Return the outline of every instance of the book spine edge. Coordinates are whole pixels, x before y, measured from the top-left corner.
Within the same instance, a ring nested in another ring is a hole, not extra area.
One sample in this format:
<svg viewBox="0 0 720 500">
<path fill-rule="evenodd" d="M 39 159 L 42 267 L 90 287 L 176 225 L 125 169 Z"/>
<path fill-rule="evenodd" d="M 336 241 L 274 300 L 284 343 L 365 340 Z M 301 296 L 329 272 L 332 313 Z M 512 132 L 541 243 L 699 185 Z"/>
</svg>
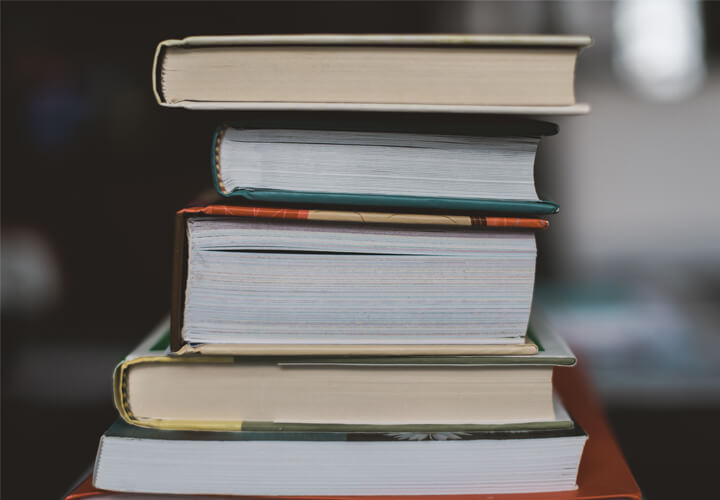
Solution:
<svg viewBox="0 0 720 500">
<path fill-rule="evenodd" d="M 226 123 L 217 127 L 213 136 L 211 156 L 211 164 L 213 184 L 217 193 L 225 198 L 230 194 L 227 190 L 222 181 L 220 174 L 221 163 L 220 162 L 220 151 L 222 140 L 226 131 L 229 127 Z"/>
<path fill-rule="evenodd" d="M 183 317 L 184 295 L 184 281 L 186 266 L 187 244 L 185 234 L 185 228 L 186 214 L 180 212 L 175 215 L 174 230 L 173 257 L 173 265 L 171 282 L 170 327 L 170 349 L 174 352 L 180 349 L 183 343 L 181 336 Z"/>
<path fill-rule="evenodd" d="M 160 59 L 161 59 L 168 41 L 167 40 L 161 42 L 157 45 L 153 60 L 152 71 L 152 89 L 156 102 L 160 105 L 166 105 L 161 94 L 159 86 L 161 82 L 161 78 L 159 77 Z"/>
</svg>

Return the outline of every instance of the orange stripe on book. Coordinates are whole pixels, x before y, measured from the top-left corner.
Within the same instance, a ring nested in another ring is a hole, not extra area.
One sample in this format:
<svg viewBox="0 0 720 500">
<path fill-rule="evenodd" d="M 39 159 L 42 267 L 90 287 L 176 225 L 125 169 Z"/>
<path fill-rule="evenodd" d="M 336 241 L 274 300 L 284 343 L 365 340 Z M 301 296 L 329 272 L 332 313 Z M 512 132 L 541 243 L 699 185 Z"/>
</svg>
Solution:
<svg viewBox="0 0 720 500">
<path fill-rule="evenodd" d="M 495 217 L 485 217 L 486 226 L 491 227 L 522 228 L 529 229 L 547 229 L 549 226 L 549 222 L 543 219 L 523 218 Z"/>
<path fill-rule="evenodd" d="M 181 213 L 200 213 L 209 215 L 245 216 L 250 217 L 280 218 L 287 219 L 307 219 L 309 210 L 300 209 L 278 208 L 250 206 L 208 205 L 203 207 L 192 207 L 181 210 Z"/>
</svg>

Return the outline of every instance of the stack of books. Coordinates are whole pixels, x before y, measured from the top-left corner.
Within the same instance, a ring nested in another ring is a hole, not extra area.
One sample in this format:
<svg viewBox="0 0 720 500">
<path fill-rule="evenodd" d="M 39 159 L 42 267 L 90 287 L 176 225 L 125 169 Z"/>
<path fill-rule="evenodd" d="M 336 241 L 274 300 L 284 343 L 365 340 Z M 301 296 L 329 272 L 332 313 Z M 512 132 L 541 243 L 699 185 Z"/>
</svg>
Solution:
<svg viewBox="0 0 720 500">
<path fill-rule="evenodd" d="M 280 36 L 194 37 L 159 44 L 152 78 L 157 99 L 163 105 L 195 109 L 288 110 L 287 116 L 245 117 L 219 127 L 212 141 L 212 175 L 221 200 L 195 204 L 177 212 L 171 315 L 114 370 L 114 399 L 120 418 L 101 438 L 93 473 L 67 497 L 126 498 L 127 494 L 227 495 L 316 498 L 461 495 L 525 498 L 640 498 L 636 486 L 582 378 L 575 372 L 572 352 L 531 312 L 536 256 L 535 232 L 545 230 L 558 205 L 537 196 L 533 176 L 534 156 L 543 137 L 557 133 L 557 125 L 522 116 L 587 112 L 587 106 L 574 103 L 573 80 L 576 55 L 591 41 L 584 36 L 300 35 Z"/>
</svg>

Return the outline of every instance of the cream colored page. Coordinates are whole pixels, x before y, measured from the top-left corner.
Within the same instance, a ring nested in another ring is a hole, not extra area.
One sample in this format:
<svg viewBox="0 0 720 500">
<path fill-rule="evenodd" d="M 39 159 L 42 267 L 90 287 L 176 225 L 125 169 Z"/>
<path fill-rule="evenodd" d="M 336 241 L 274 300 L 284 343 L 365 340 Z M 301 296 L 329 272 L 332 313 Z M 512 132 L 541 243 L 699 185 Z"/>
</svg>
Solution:
<svg viewBox="0 0 720 500">
<path fill-rule="evenodd" d="M 523 422 L 552 420 L 554 416 L 551 392 L 551 368 L 431 367 L 316 367 L 294 367 L 260 364 L 168 364 L 133 365 L 128 374 L 128 396 L 131 411 L 136 417 L 191 420 L 268 421 L 282 422 L 382 424 L 443 423 L 451 424 Z"/>
<path fill-rule="evenodd" d="M 502 49 L 375 47 L 249 47 L 168 48 L 162 63 L 163 95 L 168 104 L 185 100 L 202 101 L 368 103 L 471 105 L 574 105 L 573 77 L 577 49 Z"/>
</svg>

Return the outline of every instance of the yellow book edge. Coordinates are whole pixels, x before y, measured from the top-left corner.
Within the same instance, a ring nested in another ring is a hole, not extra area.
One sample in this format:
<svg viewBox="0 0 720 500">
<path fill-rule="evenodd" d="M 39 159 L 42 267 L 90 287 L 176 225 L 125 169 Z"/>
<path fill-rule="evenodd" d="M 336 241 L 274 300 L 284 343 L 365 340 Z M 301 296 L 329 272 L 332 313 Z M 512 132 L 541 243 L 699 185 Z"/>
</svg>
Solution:
<svg viewBox="0 0 720 500">
<path fill-rule="evenodd" d="M 139 419 L 132 414 L 127 398 L 127 372 L 130 367 L 137 364 L 147 363 L 231 363 L 235 360 L 231 357 L 215 356 L 211 358 L 191 357 L 147 356 L 143 356 L 125 360 L 117 365 L 113 373 L 113 400 L 120 417 L 129 424 L 141 427 L 170 430 L 225 431 L 242 431 L 242 421 L 210 421 L 150 419 L 146 418 Z"/>
</svg>

